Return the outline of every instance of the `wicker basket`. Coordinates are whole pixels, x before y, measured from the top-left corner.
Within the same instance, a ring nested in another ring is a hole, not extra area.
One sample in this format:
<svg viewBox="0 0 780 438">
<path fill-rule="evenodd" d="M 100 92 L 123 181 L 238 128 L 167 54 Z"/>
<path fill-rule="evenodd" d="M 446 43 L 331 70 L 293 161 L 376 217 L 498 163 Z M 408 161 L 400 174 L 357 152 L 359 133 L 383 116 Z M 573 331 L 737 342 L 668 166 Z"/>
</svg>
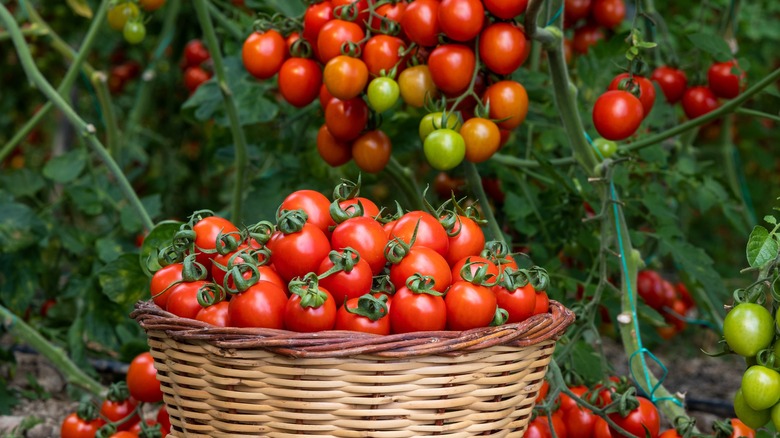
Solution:
<svg viewBox="0 0 780 438">
<path fill-rule="evenodd" d="M 574 319 L 574 314 L 559 303 L 551 301 L 550 313 L 537 315 L 521 323 L 456 332 L 427 332 L 382 336 L 336 331 L 305 334 L 272 329 L 220 328 L 170 314 L 150 302 L 139 302 L 131 316 L 145 329 L 171 419 L 173 437 L 282 437 L 307 436 L 356 437 L 469 437 L 473 436 L 522 437 L 557 339 Z"/>
</svg>

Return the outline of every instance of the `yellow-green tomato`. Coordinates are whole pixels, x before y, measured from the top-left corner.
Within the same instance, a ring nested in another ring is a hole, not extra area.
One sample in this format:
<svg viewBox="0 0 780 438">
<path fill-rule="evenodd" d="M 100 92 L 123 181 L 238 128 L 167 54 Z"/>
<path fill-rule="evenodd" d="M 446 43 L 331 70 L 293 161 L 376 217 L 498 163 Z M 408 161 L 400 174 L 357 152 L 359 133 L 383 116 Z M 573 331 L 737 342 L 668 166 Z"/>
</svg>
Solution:
<svg viewBox="0 0 780 438">
<path fill-rule="evenodd" d="M 754 410 L 745 402 L 742 391 L 740 388 L 735 395 L 733 403 L 736 416 L 744 423 L 748 426 L 754 429 L 757 429 L 762 427 L 770 421 L 771 413 L 769 409 L 763 410 Z"/>
<path fill-rule="evenodd" d="M 768 409 L 774 406 L 780 399 L 780 373 L 770 368 L 760 365 L 754 365 L 747 369 L 743 375 L 741 383 L 741 389 L 744 400 L 752 409 L 759 411 Z"/>
<path fill-rule="evenodd" d="M 129 20 L 137 18 L 140 13 L 138 6 L 135 3 L 128 1 L 116 4 L 107 11 L 107 20 L 111 28 L 115 30 L 122 31 Z"/>
<path fill-rule="evenodd" d="M 618 146 L 615 141 L 608 140 L 604 138 L 596 138 L 593 142 L 593 147 L 598 151 L 597 155 L 602 159 L 610 158 L 617 150 Z"/>
<path fill-rule="evenodd" d="M 429 69 L 427 65 L 423 64 L 407 68 L 400 73 L 398 79 L 401 97 L 408 105 L 419 108 L 423 107 L 428 99 L 435 99 L 438 95 L 438 91 L 434 83 Z"/>
<path fill-rule="evenodd" d="M 123 34 L 124 38 L 128 43 L 133 44 L 137 44 L 143 41 L 146 35 L 146 31 L 145 26 L 141 21 L 131 20 L 124 25 Z"/>
<path fill-rule="evenodd" d="M 421 141 L 425 141 L 429 134 L 435 130 L 443 128 L 459 131 L 461 124 L 457 115 L 451 112 L 447 114 L 445 122 L 444 112 L 433 112 L 426 115 L 421 119 L 418 130 Z"/>
<path fill-rule="evenodd" d="M 767 348 L 771 345 L 775 332 L 775 322 L 770 312 L 763 306 L 753 303 L 741 303 L 732 308 L 725 317 L 723 327 L 725 340 L 732 351 L 742 356 L 747 357 L 755 356 L 760 350 Z"/>
<path fill-rule="evenodd" d="M 425 139 L 423 146 L 425 156 L 430 165 L 437 170 L 448 170 L 454 168 L 464 160 L 466 147 L 463 137 L 457 132 L 451 129 L 439 129 L 430 133 Z"/>
<path fill-rule="evenodd" d="M 387 77 L 377 77 L 370 82 L 368 86 L 367 93 L 368 101 L 374 111 L 381 113 L 392 107 L 399 100 L 400 91 L 398 83 L 394 79 Z"/>
</svg>

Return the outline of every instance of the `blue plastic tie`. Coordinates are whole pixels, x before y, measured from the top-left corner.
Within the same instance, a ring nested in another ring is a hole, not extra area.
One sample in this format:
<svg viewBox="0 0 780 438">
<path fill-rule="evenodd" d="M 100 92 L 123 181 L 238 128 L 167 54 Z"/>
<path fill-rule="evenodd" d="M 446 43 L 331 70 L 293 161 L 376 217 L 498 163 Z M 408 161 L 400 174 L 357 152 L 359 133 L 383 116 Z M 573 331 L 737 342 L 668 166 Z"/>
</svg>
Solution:
<svg viewBox="0 0 780 438">
<path fill-rule="evenodd" d="M 545 26 L 549 26 L 553 24 L 561 15 L 563 11 L 564 5 L 562 2 L 561 6 L 556 13 L 548 22 Z"/>
</svg>

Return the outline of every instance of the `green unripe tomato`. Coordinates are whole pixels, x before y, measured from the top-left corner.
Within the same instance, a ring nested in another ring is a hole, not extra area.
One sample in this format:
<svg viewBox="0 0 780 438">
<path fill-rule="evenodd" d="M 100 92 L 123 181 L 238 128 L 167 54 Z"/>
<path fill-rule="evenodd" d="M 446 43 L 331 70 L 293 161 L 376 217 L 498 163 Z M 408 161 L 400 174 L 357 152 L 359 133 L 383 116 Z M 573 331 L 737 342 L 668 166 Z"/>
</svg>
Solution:
<svg viewBox="0 0 780 438">
<path fill-rule="evenodd" d="M 444 116 L 444 112 L 434 112 L 425 115 L 421 120 L 419 126 L 419 133 L 420 139 L 424 142 L 430 133 L 438 129 L 445 128 L 456 131 L 459 131 L 461 124 L 457 115 L 453 113 L 448 113 L 445 124 L 447 126 L 442 126 Z"/>
<path fill-rule="evenodd" d="M 392 107 L 398 100 L 400 95 L 400 89 L 398 84 L 394 79 L 387 77 L 377 77 L 370 82 L 367 89 L 368 102 L 374 111 L 381 113 Z"/>
<path fill-rule="evenodd" d="M 740 388 L 735 395 L 733 403 L 736 416 L 744 423 L 748 426 L 754 429 L 757 429 L 762 427 L 770 421 L 771 415 L 770 410 L 754 410 L 745 402 L 742 391 Z"/>
<path fill-rule="evenodd" d="M 780 401 L 780 373 L 767 367 L 760 365 L 754 365 L 747 369 L 743 375 L 741 385 L 741 390 L 745 403 L 753 409 L 759 411 L 769 409 Z"/>
<path fill-rule="evenodd" d="M 770 417 L 773 424 L 776 430 L 780 431 L 780 403 L 778 403 L 773 406 L 770 410 Z"/>
<path fill-rule="evenodd" d="M 123 30 L 123 34 L 124 38 L 128 43 L 133 44 L 137 44 L 141 42 L 145 39 L 146 31 L 145 26 L 141 21 L 129 20 L 125 25 Z"/>
<path fill-rule="evenodd" d="M 616 142 L 602 138 L 596 138 L 593 142 L 593 147 L 595 147 L 598 151 L 597 155 L 602 159 L 610 158 L 617 150 L 618 146 Z"/>
<path fill-rule="evenodd" d="M 740 355 L 746 357 L 754 356 L 761 350 L 769 347 L 774 337 L 775 331 L 775 323 L 770 312 L 763 306 L 753 303 L 741 303 L 734 307 L 725 317 L 723 326 L 725 339 L 731 350 Z"/>
<path fill-rule="evenodd" d="M 439 129 L 432 132 L 426 137 L 423 145 L 424 153 L 430 165 L 437 170 L 448 170 L 455 167 L 463 161 L 466 149 L 463 137 L 457 132 L 451 129 Z"/>
</svg>

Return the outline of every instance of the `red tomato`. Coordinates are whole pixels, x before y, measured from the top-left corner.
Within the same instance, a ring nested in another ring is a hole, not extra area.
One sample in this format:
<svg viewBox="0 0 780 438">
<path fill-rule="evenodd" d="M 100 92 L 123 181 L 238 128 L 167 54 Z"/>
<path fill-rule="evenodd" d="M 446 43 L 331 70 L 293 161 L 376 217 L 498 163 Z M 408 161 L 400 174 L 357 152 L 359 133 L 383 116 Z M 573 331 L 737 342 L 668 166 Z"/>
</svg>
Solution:
<svg viewBox="0 0 780 438">
<path fill-rule="evenodd" d="M 313 60 L 305 58 L 289 58 L 282 65 L 280 69 L 278 78 L 279 90 L 285 100 L 292 105 L 299 108 L 307 105 L 314 101 L 319 95 L 319 91 L 322 84 L 322 72 L 318 64 Z"/>
<path fill-rule="evenodd" d="M 498 307 L 506 310 L 508 314 L 508 318 L 506 323 L 515 323 L 523 321 L 535 314 L 537 293 L 531 284 L 515 289 L 514 291 L 510 291 L 501 286 L 495 286 L 493 290 L 496 296 Z"/>
<path fill-rule="evenodd" d="M 616 424 L 628 432 L 636 436 L 647 436 L 648 432 L 650 438 L 658 437 L 660 430 L 660 418 L 658 410 L 655 406 L 649 399 L 642 397 L 636 397 L 640 404 L 636 409 L 632 411 L 625 417 L 621 417 L 619 413 L 615 413 L 609 414 L 609 418 L 613 420 Z M 618 432 L 610 428 L 611 434 L 617 436 L 621 436 Z"/>
<path fill-rule="evenodd" d="M 391 333 L 389 315 L 387 314 L 374 321 L 364 316 L 349 312 L 348 309 L 354 309 L 358 307 L 358 302 L 359 298 L 352 298 L 347 301 L 345 305 L 341 306 L 338 310 L 336 315 L 335 330 L 347 330 L 367 333 L 371 333 L 379 335 L 387 335 Z"/>
<path fill-rule="evenodd" d="M 444 44 L 436 47 L 431 53 L 428 59 L 428 65 L 433 81 L 437 88 L 446 94 L 453 95 L 457 95 L 468 89 L 476 63 L 475 56 L 473 50 L 466 45 L 456 44 Z"/>
<path fill-rule="evenodd" d="M 328 254 L 331 248 L 328 238 L 320 228 L 310 223 L 306 223 L 300 231 L 288 234 L 278 233 L 273 236 L 267 245 L 271 252 L 271 260 L 277 272 L 281 278 L 288 282 L 295 277 L 303 277 L 308 273 L 316 271 L 320 263 Z"/>
<path fill-rule="evenodd" d="M 548 438 L 552 436 L 549 426 L 549 424 L 546 417 L 538 416 L 532 420 L 529 424 L 525 433 L 524 438 Z"/>
<path fill-rule="evenodd" d="M 370 73 L 375 76 L 380 76 L 383 69 L 388 75 L 392 68 L 397 67 L 396 73 L 400 73 L 406 65 L 400 61 L 399 50 L 405 50 L 405 42 L 399 38 L 393 36 L 380 34 L 372 37 L 366 42 L 362 57 Z M 399 5 L 405 3 L 398 3 Z"/>
<path fill-rule="evenodd" d="M 447 313 L 445 302 L 442 297 L 424 293 L 414 293 L 405 286 L 398 286 L 389 314 L 392 333 L 405 333 L 421 331 L 436 331 L 445 329 Z"/>
<path fill-rule="evenodd" d="M 291 193 L 284 199 L 280 205 L 280 210 L 295 210 L 300 209 L 307 213 L 307 222 L 314 225 L 328 235 L 330 234 L 329 227 L 336 224 L 330 216 L 330 201 L 326 196 L 319 192 L 313 190 L 301 189 Z"/>
<path fill-rule="evenodd" d="M 541 292 L 537 291 L 536 296 L 536 304 L 534 310 L 534 315 L 538 314 L 547 313 L 549 312 L 549 298 L 546 292 Z"/>
<path fill-rule="evenodd" d="M 303 37 L 313 45 L 311 46 L 316 46 L 319 33 L 323 26 L 334 18 L 333 11 L 333 6 L 331 1 L 321 1 L 323 2 L 312 3 L 305 11 L 303 21 Z"/>
<path fill-rule="evenodd" d="M 356 250 L 360 255 L 362 260 L 365 260 L 371 268 L 373 274 L 376 275 L 384 268 L 386 261 L 384 254 L 384 248 L 388 241 L 388 237 L 380 223 L 373 219 L 368 217 L 363 216 L 349 219 L 337 225 L 332 234 L 331 241 L 331 245 L 333 249 L 339 250 L 350 247 Z"/>
<path fill-rule="evenodd" d="M 222 236 L 226 237 L 230 235 L 234 236 L 237 241 L 240 240 L 239 231 L 237 227 L 228 220 L 217 216 L 205 217 L 194 224 L 192 228 L 196 235 L 195 242 L 196 260 L 203 265 L 209 272 L 211 268 L 211 261 L 216 255 L 217 240 Z"/>
<path fill-rule="evenodd" d="M 708 87 L 702 86 L 696 86 L 687 89 L 683 95 L 682 100 L 683 109 L 686 115 L 690 119 L 697 118 L 710 112 L 718 108 L 719 104 L 716 96 Z"/>
<path fill-rule="evenodd" d="M 560 393 L 560 406 L 559 410 L 565 412 L 565 411 L 577 408 L 578 406 L 577 402 L 571 397 L 564 393 Z M 587 386 L 581 385 L 577 385 L 568 388 L 578 397 L 582 397 L 588 390 Z"/>
<path fill-rule="evenodd" d="M 293 44 L 301 38 L 301 36 L 299 32 L 295 31 L 292 31 L 285 39 L 285 41 L 287 49 L 287 53 L 289 56 L 290 51 L 292 48 Z"/>
<path fill-rule="evenodd" d="M 452 279 L 453 283 L 457 281 L 463 281 L 462 271 L 466 264 L 470 266 L 469 270 L 472 276 L 480 269 L 486 269 L 486 274 L 492 275 L 494 280 L 499 274 L 499 269 L 493 262 L 483 257 L 476 255 L 478 256 L 467 256 L 459 260 L 453 264 L 451 269 Z"/>
<path fill-rule="evenodd" d="M 362 207 L 363 211 L 363 215 L 368 217 L 375 218 L 380 215 L 380 209 L 374 202 L 369 199 L 360 196 L 354 198 L 343 200 L 339 202 L 339 207 L 343 210 L 347 210 L 351 205 L 355 205 L 355 206 L 359 203 Z"/>
<path fill-rule="evenodd" d="M 458 215 L 456 224 L 453 228 L 450 236 L 448 236 L 448 248 L 446 258 L 447 262 L 451 265 L 466 257 L 479 255 L 485 244 L 485 237 L 481 227 L 476 221 L 466 216 Z"/>
<path fill-rule="evenodd" d="M 396 3 L 388 3 L 382 4 L 375 9 L 375 15 L 371 15 L 369 19 L 369 27 L 375 30 L 382 30 L 382 20 L 378 17 L 382 17 L 400 24 L 402 17 L 404 14 L 408 5 L 406 2 L 398 2 Z"/>
<path fill-rule="evenodd" d="M 731 437 L 732 438 L 744 437 L 749 438 L 755 438 L 756 434 L 756 431 L 748 426 L 737 418 L 732 418 L 731 423 L 733 430 Z"/>
<path fill-rule="evenodd" d="M 669 429 L 660 433 L 659 438 L 682 438 L 682 436 L 674 429 Z"/>
<path fill-rule="evenodd" d="M 590 12 L 591 8 L 591 0 L 565 0 L 564 14 L 567 26 L 575 23 L 581 19 L 586 18 Z"/>
<path fill-rule="evenodd" d="M 474 117 L 465 121 L 459 132 L 464 140 L 466 150 L 465 157 L 469 162 L 478 163 L 486 161 L 494 155 L 501 148 L 501 133 L 496 123 L 488 119 L 478 117 Z"/>
<path fill-rule="evenodd" d="M 611 433 L 609 425 L 606 420 L 600 417 L 597 417 L 593 430 L 593 438 L 612 438 L 612 433 Z"/>
<path fill-rule="evenodd" d="M 277 74 L 288 55 L 288 48 L 285 39 L 276 31 L 272 29 L 263 33 L 259 32 L 253 32 L 244 42 L 242 48 L 242 60 L 245 68 L 250 74 L 259 79 L 267 79 Z"/>
<path fill-rule="evenodd" d="M 141 402 L 154 403 L 162 401 L 163 395 L 161 388 L 160 383 L 157 379 L 157 371 L 155 367 L 153 358 L 149 352 L 144 352 L 135 357 L 129 365 L 126 377 L 127 385 L 131 396 L 136 400 Z"/>
<path fill-rule="evenodd" d="M 408 278 L 417 273 L 427 276 L 433 277 L 434 281 L 433 289 L 443 293 L 452 282 L 452 276 L 449 266 L 443 256 L 428 247 L 420 246 L 414 246 L 400 262 L 390 267 L 390 279 L 393 284 L 398 290 L 405 285 Z"/>
<path fill-rule="evenodd" d="M 160 424 L 162 429 L 166 431 L 170 431 L 171 427 L 170 418 L 167 410 L 167 406 L 163 403 L 160 407 L 156 416 L 156 420 L 158 424 Z M 162 436 L 165 438 L 165 435 Z"/>
<path fill-rule="evenodd" d="M 596 423 L 596 419 L 600 418 L 587 408 L 578 405 L 563 412 L 563 420 L 566 425 L 567 435 L 568 438 L 591 438 L 593 435 L 593 430 Z"/>
<path fill-rule="evenodd" d="M 480 36 L 479 45 L 479 51 L 480 59 L 484 62 L 486 67 L 497 74 L 504 75 L 510 74 L 520 67 L 525 60 L 528 42 L 524 33 L 521 29 L 511 24 L 503 22 L 498 22 L 484 28 Z"/>
<path fill-rule="evenodd" d="M 671 303 L 667 305 L 672 313 L 664 313 L 665 321 L 675 327 L 676 331 L 682 331 L 686 328 L 687 324 L 684 319 L 679 318 L 686 316 L 687 308 L 684 302 L 680 299 L 673 299 Z"/>
<path fill-rule="evenodd" d="M 329 104 L 333 102 L 339 100 L 332 96 L 324 83 L 320 86 L 319 99 L 319 103 L 323 110 L 325 110 Z"/>
<path fill-rule="evenodd" d="M 616 76 L 609 85 L 608 90 L 619 90 L 622 81 L 626 87 L 639 86 L 639 99 L 642 104 L 644 115 L 646 118 L 652 109 L 655 101 L 656 95 L 655 88 L 650 80 L 643 77 L 634 75 L 633 77 L 634 85 L 628 83 L 629 73 L 623 73 Z M 627 91 L 631 91 L 630 88 L 623 88 Z"/>
<path fill-rule="evenodd" d="M 441 31 L 438 16 L 438 12 L 440 5 L 439 0 L 416 0 L 408 5 L 401 19 L 401 26 L 405 34 L 410 41 L 425 47 L 438 45 L 438 35 Z"/>
<path fill-rule="evenodd" d="M 449 238 L 446 231 L 439 221 L 432 214 L 422 211 L 412 211 L 405 214 L 397 220 L 392 231 L 392 235 L 409 244 L 417 228 L 417 233 L 412 247 L 424 246 L 432 249 L 444 257 L 447 255 L 449 247 Z"/>
<path fill-rule="evenodd" d="M 116 400 L 104 399 L 100 408 L 100 415 L 106 420 L 110 422 L 116 423 L 129 417 L 132 415 L 132 417 L 117 425 L 117 430 L 121 431 L 130 429 L 134 424 L 140 421 L 140 416 L 135 412 L 138 402 L 130 396 L 126 400 Z"/>
<path fill-rule="evenodd" d="M 239 327 L 256 327 L 280 329 L 284 328 L 284 311 L 287 301 L 287 296 L 282 288 L 276 284 L 266 281 L 259 281 L 244 292 L 237 294 L 229 301 L 228 318 L 232 326 Z"/>
<path fill-rule="evenodd" d="M 528 97 L 525 88 L 517 82 L 509 80 L 503 80 L 495 83 L 489 86 L 483 95 L 483 104 L 490 104 L 489 117 L 495 120 L 503 120 L 497 123 L 498 127 L 502 129 L 513 129 L 517 127 L 525 120 L 528 110 Z"/>
<path fill-rule="evenodd" d="M 119 431 L 117 432 L 112 434 L 109 438 L 137 438 L 139 435 L 136 433 L 128 431 Z"/>
<path fill-rule="evenodd" d="M 332 295 L 337 307 L 342 305 L 346 300 L 359 297 L 371 291 L 373 276 L 371 268 L 367 262 L 361 258 L 357 261 L 349 272 L 344 270 L 333 273 L 325 277 L 321 277 L 321 275 L 333 268 L 334 264 L 329 255 L 323 259 L 318 268 L 317 273 L 320 278 L 319 284 L 329 291 L 333 291 Z M 344 254 L 343 250 L 337 252 L 341 255 Z"/>
<path fill-rule="evenodd" d="M 327 289 L 319 287 L 320 292 L 324 293 L 326 297 L 323 303 L 318 307 L 303 307 L 301 304 L 301 296 L 293 293 L 288 300 L 284 312 L 284 318 L 286 329 L 298 332 L 316 332 L 326 330 L 332 330 L 335 326 L 337 306 L 333 297 Z"/>
<path fill-rule="evenodd" d="M 68 415 L 64 420 L 61 426 L 60 433 L 61 438 L 90 438 L 94 437 L 98 429 L 104 425 L 105 421 L 99 418 L 89 421 L 82 419 L 75 412 Z"/>
<path fill-rule="evenodd" d="M 455 281 L 450 286 L 445 297 L 447 328 L 451 330 L 461 331 L 481 327 L 487 327 L 493 320 L 496 310 L 496 297 L 488 287 L 471 283 L 467 281 Z"/>
<path fill-rule="evenodd" d="M 488 12 L 497 17 L 506 20 L 510 20 L 526 11 L 528 0 L 483 0 L 484 5 Z"/>
<path fill-rule="evenodd" d="M 359 96 L 365 88 L 368 81 L 368 70 L 365 63 L 359 59 L 343 55 L 339 55 L 331 59 L 325 66 L 323 73 L 323 82 L 332 96 L 341 100 L 348 100 Z"/>
<path fill-rule="evenodd" d="M 545 379 L 545 380 L 542 381 L 542 385 L 536 398 L 536 403 L 538 404 L 542 403 L 547 396 L 547 395 L 549 391 L 550 384 L 549 386 L 549 381 Z"/>
<path fill-rule="evenodd" d="M 626 8 L 623 0 L 593 0 L 591 13 L 596 23 L 607 28 L 612 29 L 621 24 L 626 14 Z"/>
<path fill-rule="evenodd" d="M 150 290 L 150 294 L 155 304 L 164 309 L 166 308 L 168 298 L 174 283 L 182 280 L 183 263 L 172 263 L 155 272 L 151 279 Z"/>
<path fill-rule="evenodd" d="M 381 130 L 376 129 L 366 132 L 353 141 L 351 152 L 352 156 L 356 165 L 363 171 L 369 173 L 378 173 L 384 170 L 390 160 L 392 152 L 392 144 L 390 138 Z"/>
<path fill-rule="evenodd" d="M 657 272 L 650 270 L 642 270 L 637 275 L 636 293 L 652 308 L 659 310 L 663 307 L 665 299 L 663 295 L 662 284 L 663 280 Z"/>
<path fill-rule="evenodd" d="M 605 38 L 604 30 L 600 27 L 589 24 L 576 29 L 572 41 L 572 46 L 575 52 L 579 54 L 588 54 L 589 48 Z"/>
<path fill-rule="evenodd" d="M 350 143 L 341 141 L 335 139 L 330 133 L 325 124 L 323 124 L 318 131 L 316 142 L 317 150 L 321 158 L 329 165 L 333 167 L 338 167 L 347 163 L 352 159 L 352 148 Z"/>
<path fill-rule="evenodd" d="M 644 118 L 644 112 L 642 104 L 640 100 L 632 94 L 626 91 L 611 90 L 604 93 L 597 99 L 594 105 L 592 119 L 595 128 L 601 136 L 609 140 L 613 140 L 617 141 L 626 139 L 635 133 Z"/>
<path fill-rule="evenodd" d="M 668 103 L 676 103 L 681 99 L 687 87 L 687 78 L 684 72 L 681 70 L 666 66 L 662 66 L 655 69 L 651 75 L 651 79 L 658 83 Z"/>
<path fill-rule="evenodd" d="M 208 323 L 214 326 L 221 327 L 227 327 L 231 326 L 229 315 L 229 301 L 222 301 L 210 306 L 202 308 L 197 314 L 195 318 L 196 320 Z"/>
<path fill-rule="evenodd" d="M 133 436 L 137 437 L 141 434 L 142 430 L 141 426 L 141 422 L 137 422 L 128 432 L 133 433 Z M 158 424 L 157 421 L 150 419 L 145 420 L 145 425 L 149 428 L 154 428 Z M 170 431 L 169 429 L 165 429 L 161 426 L 160 430 L 162 434 L 161 436 L 165 437 Z"/>
<path fill-rule="evenodd" d="M 191 39 L 185 46 L 183 51 L 184 57 L 184 67 L 200 66 L 201 64 L 210 59 L 210 55 L 207 49 L 200 39 Z"/>
<path fill-rule="evenodd" d="M 211 283 L 201 280 L 192 282 L 183 282 L 173 287 L 170 291 L 166 306 L 167 311 L 183 318 L 195 319 L 198 313 L 202 308 L 198 301 L 199 288 Z"/>
<path fill-rule="evenodd" d="M 336 139 L 342 141 L 352 141 L 359 137 L 368 122 L 369 112 L 368 104 L 361 98 L 357 97 L 346 101 L 340 100 L 335 100 L 328 105 L 325 111 L 325 122 L 331 135 Z"/>
<path fill-rule="evenodd" d="M 365 33 L 358 24 L 343 20 L 335 19 L 325 23 L 321 29 L 317 38 L 317 50 L 321 62 L 326 63 L 333 58 L 342 54 L 342 45 L 347 42 L 358 43 L 364 39 Z"/>
<path fill-rule="evenodd" d="M 708 83 L 709 87 L 716 96 L 723 98 L 730 99 L 738 96 L 742 89 L 745 81 L 745 72 L 739 68 L 735 60 L 725 62 L 715 63 L 708 69 Z M 739 71 L 739 75 L 733 73 L 733 70 Z"/>
<path fill-rule="evenodd" d="M 469 41 L 475 38 L 481 32 L 484 19 L 484 6 L 480 0 L 442 0 L 439 5 L 438 12 L 438 22 L 441 29 L 446 36 L 456 41 L 463 42 Z"/>
<path fill-rule="evenodd" d="M 553 413 L 551 419 L 552 419 L 553 429 L 558 438 L 568 438 L 568 430 L 563 418 L 563 413 L 564 411 L 559 409 L 559 410 Z"/>
<path fill-rule="evenodd" d="M 353 21 L 361 26 L 361 28 L 365 28 L 365 24 L 369 21 L 369 9 L 367 0 L 332 0 L 335 15 L 338 16 L 342 14 L 347 14 L 350 20 Z M 356 17 L 353 16 L 357 13 Z"/>
<path fill-rule="evenodd" d="M 208 72 L 199 66 L 192 66 L 185 69 L 183 81 L 186 88 L 190 93 L 194 93 L 200 85 L 209 80 L 212 76 L 210 72 Z"/>
</svg>

